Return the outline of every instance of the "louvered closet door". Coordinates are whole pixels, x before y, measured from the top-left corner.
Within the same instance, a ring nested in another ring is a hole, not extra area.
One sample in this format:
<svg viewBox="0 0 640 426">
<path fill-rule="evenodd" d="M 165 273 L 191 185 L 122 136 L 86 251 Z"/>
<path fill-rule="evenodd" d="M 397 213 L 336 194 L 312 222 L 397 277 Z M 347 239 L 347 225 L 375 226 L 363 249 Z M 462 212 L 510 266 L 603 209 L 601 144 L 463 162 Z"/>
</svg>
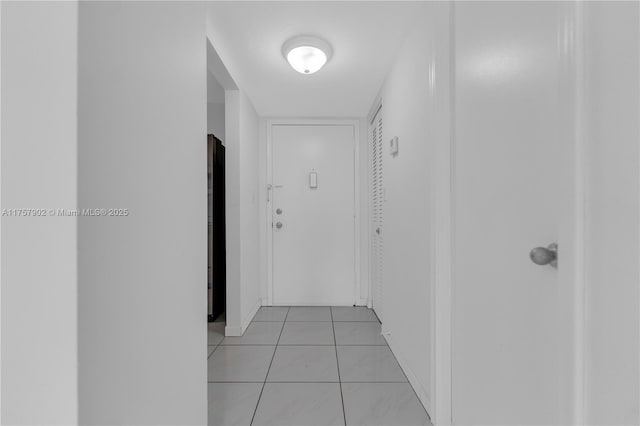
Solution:
<svg viewBox="0 0 640 426">
<path fill-rule="evenodd" d="M 383 178 L 383 149 L 382 116 L 381 110 L 379 109 L 370 125 L 370 131 L 371 191 L 370 197 L 371 201 L 372 223 L 372 230 L 371 275 L 373 290 L 373 307 L 380 320 L 383 321 L 383 291 L 382 287 L 383 271 L 383 205 L 384 201 Z"/>
</svg>

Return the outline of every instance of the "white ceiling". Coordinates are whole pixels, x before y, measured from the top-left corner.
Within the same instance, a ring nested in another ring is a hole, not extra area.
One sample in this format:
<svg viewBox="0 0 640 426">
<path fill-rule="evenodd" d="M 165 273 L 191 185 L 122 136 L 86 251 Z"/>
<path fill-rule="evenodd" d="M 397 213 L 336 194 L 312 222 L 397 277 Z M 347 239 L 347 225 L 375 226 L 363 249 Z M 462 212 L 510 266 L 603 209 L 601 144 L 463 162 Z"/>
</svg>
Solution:
<svg viewBox="0 0 640 426">
<path fill-rule="evenodd" d="M 281 2 L 271 1 L 243 2 L 222 1 L 210 3 L 208 14 L 208 37 L 239 87 L 247 93 L 259 115 L 269 117 L 359 117 L 366 116 L 395 58 L 395 54 L 412 25 L 416 25 L 421 14 L 426 13 L 424 2 L 382 1 L 307 1 Z M 293 70 L 282 56 L 282 44 L 291 37 L 304 34 L 317 35 L 327 40 L 333 46 L 333 56 L 324 68 L 314 75 L 302 75 Z"/>
</svg>

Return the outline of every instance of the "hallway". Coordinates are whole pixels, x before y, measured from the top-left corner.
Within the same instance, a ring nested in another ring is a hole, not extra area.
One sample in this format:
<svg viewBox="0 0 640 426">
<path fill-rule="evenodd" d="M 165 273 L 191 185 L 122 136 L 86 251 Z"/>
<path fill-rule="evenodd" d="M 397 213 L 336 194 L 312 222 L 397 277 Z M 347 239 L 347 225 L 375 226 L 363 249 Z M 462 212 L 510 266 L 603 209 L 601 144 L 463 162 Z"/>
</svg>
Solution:
<svg viewBox="0 0 640 426">
<path fill-rule="evenodd" d="M 0 213 L 0 425 L 207 425 L 640 426 L 640 1 L 387 1 L 18 1 L 0 1 Z"/>
<path fill-rule="evenodd" d="M 366 307 L 262 307 L 242 337 L 224 337 L 224 323 L 210 323 L 208 337 L 208 379 L 209 425 L 375 425 L 431 425 L 429 418 L 381 334 L 380 323 L 374 312 Z"/>
</svg>

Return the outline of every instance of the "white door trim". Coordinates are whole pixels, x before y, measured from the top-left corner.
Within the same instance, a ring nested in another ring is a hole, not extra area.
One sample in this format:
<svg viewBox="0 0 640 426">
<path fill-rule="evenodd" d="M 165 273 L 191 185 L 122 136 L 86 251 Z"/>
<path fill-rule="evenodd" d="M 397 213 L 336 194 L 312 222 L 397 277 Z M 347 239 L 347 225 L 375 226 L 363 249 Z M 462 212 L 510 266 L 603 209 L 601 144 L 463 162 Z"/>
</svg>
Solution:
<svg viewBox="0 0 640 426">
<path fill-rule="evenodd" d="M 436 426 L 445 426 L 452 425 L 452 320 L 454 273 L 454 196 L 455 146 L 454 61 L 454 5 L 448 4 L 448 19 L 444 19 L 439 23 L 442 27 L 437 29 L 436 34 L 444 39 L 438 41 L 438 50 L 431 64 L 431 78 L 434 83 L 433 109 L 436 113 L 434 134 L 435 138 L 434 161 L 431 165 L 434 171 L 434 183 L 432 199 L 432 228 L 434 232 L 434 245 L 430 261 L 432 265 L 431 285 L 431 368 L 432 372 L 431 395 L 431 421 Z"/>
<path fill-rule="evenodd" d="M 573 42 L 567 55 L 567 61 L 569 65 L 565 71 L 567 80 L 572 81 L 573 125 L 572 133 L 574 145 L 575 171 L 573 191 L 574 226 L 575 264 L 573 288 L 574 294 L 573 321 L 573 363 L 574 367 L 572 388 L 573 396 L 573 409 L 572 418 L 574 426 L 585 424 L 586 414 L 586 265 L 586 246 L 587 184 L 588 168 L 585 126 L 585 106 L 586 99 L 584 98 L 586 69 L 585 56 L 585 29 L 584 6 L 581 2 L 571 2 L 572 25 L 570 35 Z"/>
<path fill-rule="evenodd" d="M 360 198 L 360 157 L 359 120 L 355 119 L 268 119 L 267 124 L 266 152 L 267 162 L 267 185 L 269 189 L 269 194 L 267 204 L 266 224 L 267 250 L 267 306 L 273 306 L 273 213 L 272 208 L 273 190 L 273 179 L 272 130 L 274 126 L 282 125 L 303 126 L 351 126 L 353 130 L 354 170 L 354 244 L 354 273 L 355 281 L 353 291 L 353 304 L 360 304 L 361 275 L 360 266 L 361 261 L 360 232 L 361 217 Z"/>
</svg>

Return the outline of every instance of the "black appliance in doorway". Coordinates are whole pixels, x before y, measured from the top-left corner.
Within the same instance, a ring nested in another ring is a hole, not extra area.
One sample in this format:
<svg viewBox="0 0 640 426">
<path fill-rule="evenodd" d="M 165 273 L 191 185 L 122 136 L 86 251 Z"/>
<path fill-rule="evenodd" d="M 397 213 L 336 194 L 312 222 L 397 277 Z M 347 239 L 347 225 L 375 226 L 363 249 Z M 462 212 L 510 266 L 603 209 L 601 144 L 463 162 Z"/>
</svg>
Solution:
<svg viewBox="0 0 640 426">
<path fill-rule="evenodd" d="M 208 297 L 208 321 L 213 322 L 225 312 L 226 304 L 226 244 L 225 221 L 225 149 L 220 139 L 209 133 L 207 146 L 208 180 Z"/>
</svg>

